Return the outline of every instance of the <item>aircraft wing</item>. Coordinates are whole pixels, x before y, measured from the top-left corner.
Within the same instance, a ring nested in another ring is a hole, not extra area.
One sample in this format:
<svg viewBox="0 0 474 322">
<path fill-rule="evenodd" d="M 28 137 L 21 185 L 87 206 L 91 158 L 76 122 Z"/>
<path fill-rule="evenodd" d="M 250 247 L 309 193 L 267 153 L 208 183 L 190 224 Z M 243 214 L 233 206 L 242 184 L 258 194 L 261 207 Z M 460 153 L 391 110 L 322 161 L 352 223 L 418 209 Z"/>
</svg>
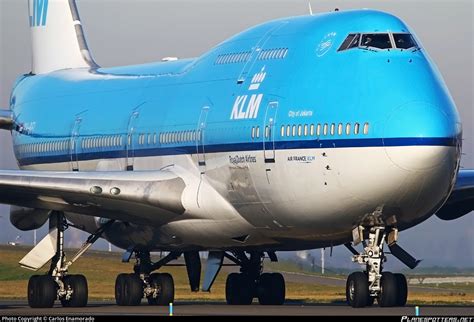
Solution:
<svg viewBox="0 0 474 322">
<path fill-rule="evenodd" d="M 184 216 L 190 219 L 189 214 L 185 214 L 185 207 L 183 203 L 183 194 L 190 183 L 188 178 L 186 184 L 182 175 L 178 174 L 170 166 L 169 170 L 149 171 L 91 172 L 60 172 L 38 171 L 10 171 L 4 170 L 0 171 L 0 203 L 33 209 L 40 213 L 48 213 L 40 210 L 51 210 L 64 211 L 137 223 L 138 224 L 159 225 L 175 220 Z"/>
<path fill-rule="evenodd" d="M 436 214 L 440 219 L 447 220 L 453 220 L 463 216 L 469 213 L 474 210 L 474 170 L 460 170 L 458 174 L 457 180 L 454 188 L 450 196 L 446 202 L 440 210 Z"/>
</svg>

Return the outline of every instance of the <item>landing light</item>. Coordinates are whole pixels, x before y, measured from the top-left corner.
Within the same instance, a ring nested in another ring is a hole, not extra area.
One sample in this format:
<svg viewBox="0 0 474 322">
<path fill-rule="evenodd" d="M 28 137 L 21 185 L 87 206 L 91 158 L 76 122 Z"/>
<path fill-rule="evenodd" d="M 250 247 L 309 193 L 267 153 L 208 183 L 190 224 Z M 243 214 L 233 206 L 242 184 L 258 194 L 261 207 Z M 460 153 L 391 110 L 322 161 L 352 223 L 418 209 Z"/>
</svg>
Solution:
<svg viewBox="0 0 474 322">
<path fill-rule="evenodd" d="M 102 188 L 98 186 L 94 186 L 90 188 L 90 192 L 97 195 L 102 193 Z"/>
<path fill-rule="evenodd" d="M 111 187 L 110 193 L 113 195 L 119 195 L 121 191 L 120 190 L 118 187 L 113 187 L 112 189 Z"/>
</svg>

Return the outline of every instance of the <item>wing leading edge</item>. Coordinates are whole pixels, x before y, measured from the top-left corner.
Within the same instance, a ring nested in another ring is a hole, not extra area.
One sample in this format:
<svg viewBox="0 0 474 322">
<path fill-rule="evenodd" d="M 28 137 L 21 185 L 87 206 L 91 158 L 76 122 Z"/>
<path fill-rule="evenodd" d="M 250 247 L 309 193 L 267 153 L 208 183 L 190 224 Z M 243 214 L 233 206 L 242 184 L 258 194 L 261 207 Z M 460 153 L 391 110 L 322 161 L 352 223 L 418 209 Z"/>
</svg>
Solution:
<svg viewBox="0 0 474 322">
<path fill-rule="evenodd" d="M 160 225 L 175 220 L 184 216 L 185 210 L 181 198 L 186 186 L 185 180 L 171 170 L 123 172 L 60 172 L 38 171 L 5 171 L 0 171 L 0 203 L 40 210 L 53 210 L 69 212 L 145 224 Z"/>
</svg>

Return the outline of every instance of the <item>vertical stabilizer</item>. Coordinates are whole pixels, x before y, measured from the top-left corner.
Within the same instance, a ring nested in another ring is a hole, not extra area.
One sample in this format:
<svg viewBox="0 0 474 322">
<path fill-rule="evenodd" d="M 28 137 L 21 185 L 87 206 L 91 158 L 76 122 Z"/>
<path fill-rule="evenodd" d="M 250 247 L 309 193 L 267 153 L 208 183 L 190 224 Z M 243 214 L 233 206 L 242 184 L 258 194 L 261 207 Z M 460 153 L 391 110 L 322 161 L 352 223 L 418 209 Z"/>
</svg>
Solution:
<svg viewBox="0 0 474 322">
<path fill-rule="evenodd" d="M 29 8 L 29 18 L 32 40 L 32 52 L 33 56 L 32 67 L 32 73 L 37 74 L 49 73 L 56 70 L 74 68 L 84 68 L 97 66 L 93 60 L 88 49 L 84 36 L 76 5 L 74 0 L 28 0 Z"/>
</svg>

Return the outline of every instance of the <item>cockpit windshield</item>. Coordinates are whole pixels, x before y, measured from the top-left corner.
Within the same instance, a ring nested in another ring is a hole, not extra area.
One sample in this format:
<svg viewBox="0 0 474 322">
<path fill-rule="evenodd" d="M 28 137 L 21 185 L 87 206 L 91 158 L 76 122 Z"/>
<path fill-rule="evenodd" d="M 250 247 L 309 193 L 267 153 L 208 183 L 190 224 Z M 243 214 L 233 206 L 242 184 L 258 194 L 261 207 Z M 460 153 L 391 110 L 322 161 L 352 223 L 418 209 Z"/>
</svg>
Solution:
<svg viewBox="0 0 474 322">
<path fill-rule="evenodd" d="M 401 50 L 417 47 L 417 45 L 412 35 L 408 33 L 396 33 L 392 34 L 386 33 L 350 33 L 346 38 L 338 50 L 338 51 L 342 51 L 347 50 L 353 48 L 357 48 L 370 49 L 381 50 L 394 48 L 403 49 Z"/>
<path fill-rule="evenodd" d="M 415 47 L 417 47 L 417 45 L 411 34 L 403 33 L 399 33 L 397 34 L 393 34 L 394 39 L 396 46 L 396 48 L 405 49 L 409 49 Z"/>
<path fill-rule="evenodd" d="M 362 35 L 361 40 L 360 47 L 371 47 L 381 49 L 385 49 L 392 48 L 392 45 L 390 39 L 389 34 L 375 33 L 373 34 L 364 34 Z"/>
<path fill-rule="evenodd" d="M 339 49 L 339 51 L 352 48 L 358 47 L 359 44 L 360 34 L 349 34 L 342 44 Z"/>
</svg>

